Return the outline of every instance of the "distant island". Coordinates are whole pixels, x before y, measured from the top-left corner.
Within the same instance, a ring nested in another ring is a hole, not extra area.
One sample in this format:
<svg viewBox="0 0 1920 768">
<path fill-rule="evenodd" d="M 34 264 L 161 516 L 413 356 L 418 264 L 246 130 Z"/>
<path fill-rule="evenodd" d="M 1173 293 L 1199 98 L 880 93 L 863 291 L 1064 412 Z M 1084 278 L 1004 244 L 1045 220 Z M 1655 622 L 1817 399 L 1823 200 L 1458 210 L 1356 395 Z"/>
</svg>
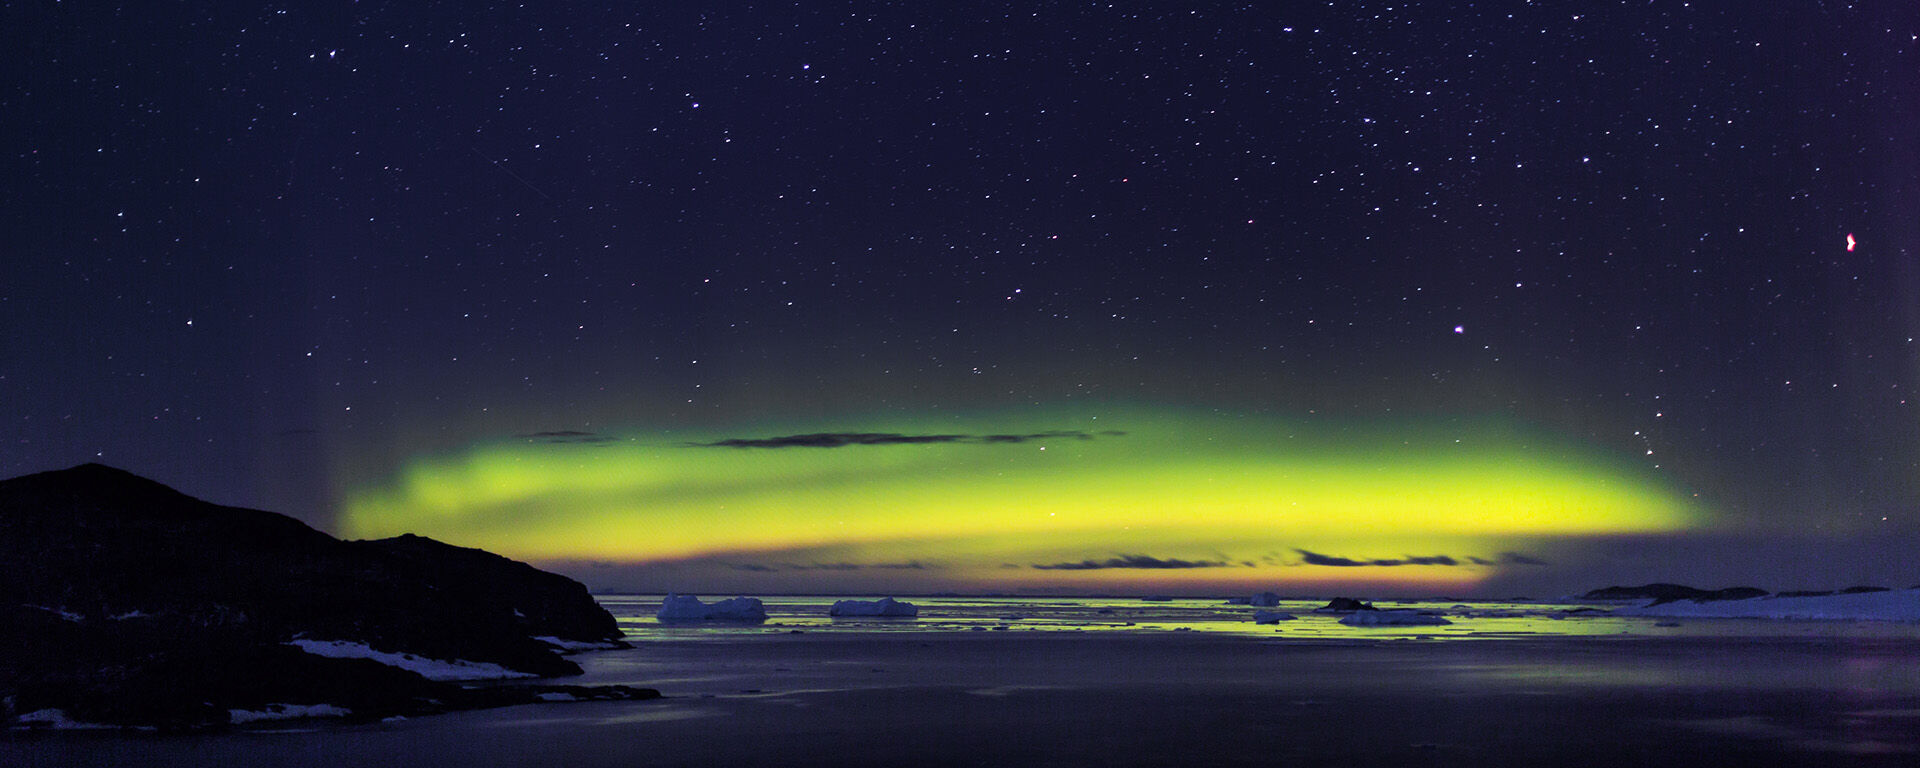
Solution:
<svg viewBox="0 0 1920 768">
<path fill-rule="evenodd" d="M 577 582 L 497 555 L 410 535 L 374 541 L 341 541 L 281 514 L 210 504 L 120 469 L 90 464 L 0 482 L 0 648 L 0 724 L 85 724 L 172 729 L 220 727 L 257 720 L 319 715 L 365 720 L 542 701 L 654 698 L 658 692 L 622 686 L 462 685 L 455 680 L 554 677 L 581 673 L 564 652 L 626 646 L 614 618 Z"/>
</svg>

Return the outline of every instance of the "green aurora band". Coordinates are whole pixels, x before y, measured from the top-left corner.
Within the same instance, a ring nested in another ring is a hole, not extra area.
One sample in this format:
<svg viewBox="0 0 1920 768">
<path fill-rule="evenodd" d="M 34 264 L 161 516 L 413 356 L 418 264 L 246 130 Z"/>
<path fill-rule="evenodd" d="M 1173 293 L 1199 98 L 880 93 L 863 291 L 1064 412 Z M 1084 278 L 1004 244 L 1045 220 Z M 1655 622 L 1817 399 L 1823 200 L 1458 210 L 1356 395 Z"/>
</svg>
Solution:
<svg viewBox="0 0 1920 768">
<path fill-rule="evenodd" d="M 1312 568 L 1312 580 L 1385 579 L 1410 585 L 1468 586 L 1495 571 L 1494 553 L 1591 537 L 1672 532 L 1698 527 L 1704 516 L 1684 495 L 1626 461 L 1498 420 L 1354 424 L 1136 407 L 1005 411 L 913 421 L 874 418 L 852 423 L 759 425 L 751 432 L 659 435 L 634 432 L 605 442 L 552 444 L 523 438 L 480 444 L 458 454 L 417 459 L 385 483 L 348 492 L 342 526 L 349 537 L 379 537 L 411 532 L 533 561 L 913 564 L 943 585 L 977 588 L 1042 583 L 1098 587 L 1223 579 L 1265 583 L 1300 577 L 1301 553 L 1311 551 L 1385 560 L 1452 552 L 1464 567 Z M 827 432 L 967 436 L 873 445 L 742 447 L 714 442 Z M 1153 557 L 1146 568 L 1126 566 L 1123 554 Z M 1080 568 L 1033 568 L 1058 562 L 1091 564 Z M 1174 559 L 1206 567 L 1157 567 Z"/>
</svg>

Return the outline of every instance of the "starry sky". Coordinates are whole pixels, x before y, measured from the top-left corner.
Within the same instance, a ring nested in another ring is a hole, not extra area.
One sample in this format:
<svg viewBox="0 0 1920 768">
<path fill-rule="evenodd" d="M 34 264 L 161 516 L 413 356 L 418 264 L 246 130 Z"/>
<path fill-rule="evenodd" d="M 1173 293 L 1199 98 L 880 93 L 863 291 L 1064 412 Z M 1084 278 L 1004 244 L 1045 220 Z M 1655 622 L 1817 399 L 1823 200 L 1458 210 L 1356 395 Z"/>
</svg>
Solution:
<svg viewBox="0 0 1920 768">
<path fill-rule="evenodd" d="M 1515 2 L 585 4 L 581 3 L 7 4 L 0 8 L 0 263 L 0 476 L 100 460 L 214 501 L 284 511 L 341 536 L 417 533 L 541 562 L 606 590 L 1432 590 L 1487 595 L 1667 580 L 1789 588 L 1920 582 L 1909 555 L 1920 543 L 1920 140 L 1920 9 L 1903 2 Z"/>
</svg>

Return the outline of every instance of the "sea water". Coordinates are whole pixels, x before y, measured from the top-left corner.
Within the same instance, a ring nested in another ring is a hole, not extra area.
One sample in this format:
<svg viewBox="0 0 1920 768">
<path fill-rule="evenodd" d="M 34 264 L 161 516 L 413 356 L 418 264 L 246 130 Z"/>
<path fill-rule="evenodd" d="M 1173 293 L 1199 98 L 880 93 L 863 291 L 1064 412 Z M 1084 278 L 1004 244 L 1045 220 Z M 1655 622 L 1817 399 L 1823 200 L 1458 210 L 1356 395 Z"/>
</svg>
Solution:
<svg viewBox="0 0 1920 768">
<path fill-rule="evenodd" d="M 1199 765 L 1728 765 L 1913 765 L 1920 757 L 1920 626 L 1892 622 L 1672 621 L 1577 612 L 1577 603 L 1381 601 L 1379 607 L 1439 611 L 1455 623 L 1440 627 L 1347 627 L 1302 599 L 1267 608 L 1299 617 L 1273 625 L 1252 624 L 1252 607 L 1198 599 L 913 597 L 921 615 L 913 619 L 830 619 L 826 609 L 841 596 L 765 597 L 769 621 L 756 625 L 659 623 L 657 595 L 602 595 L 635 648 L 576 654 L 586 674 L 563 683 L 648 685 L 666 694 L 658 701 L 555 703 L 354 725 L 324 720 L 177 736 L 112 732 L 13 734 L 0 743 L 0 765 L 566 766 Z"/>
<path fill-rule="evenodd" d="M 1681 620 L 1609 615 L 1615 605 L 1564 601 L 1377 600 L 1371 603 L 1381 609 L 1411 609 L 1447 617 L 1450 625 L 1354 627 L 1339 623 L 1345 614 L 1316 612 L 1328 603 L 1324 598 L 1282 599 L 1277 606 L 1251 607 L 1213 598 L 1142 599 L 1135 597 L 984 597 L 944 596 L 900 598 L 920 608 L 915 618 L 829 617 L 830 605 L 849 596 L 762 596 L 769 619 L 760 625 L 720 622 L 662 623 L 653 618 L 665 595 L 603 594 L 595 598 L 613 614 L 630 640 L 698 640 L 791 631 L 883 634 L 970 631 L 1067 632 L 1194 632 L 1301 641 L 1488 640 L 1549 636 L 1737 637 L 1758 638 L 1883 637 L 1920 639 L 1920 623 L 1874 621 Z M 1261 625 L 1252 621 L 1255 610 L 1290 614 L 1294 619 Z M 734 595 L 702 595 L 709 602 Z M 880 596 L 851 596 L 872 601 Z"/>
</svg>

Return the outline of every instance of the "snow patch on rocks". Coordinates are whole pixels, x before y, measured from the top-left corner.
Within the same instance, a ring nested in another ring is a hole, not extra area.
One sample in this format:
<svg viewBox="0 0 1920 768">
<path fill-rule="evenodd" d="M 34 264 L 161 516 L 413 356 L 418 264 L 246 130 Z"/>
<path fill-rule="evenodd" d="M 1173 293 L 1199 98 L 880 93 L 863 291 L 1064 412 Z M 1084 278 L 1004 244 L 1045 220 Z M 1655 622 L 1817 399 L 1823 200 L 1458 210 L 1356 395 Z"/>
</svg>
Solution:
<svg viewBox="0 0 1920 768">
<path fill-rule="evenodd" d="M 537 636 L 533 639 L 556 647 L 569 653 L 574 652 L 593 650 L 615 650 L 623 647 L 622 643 L 611 641 L 584 641 L 572 640 L 551 636 Z"/>
<path fill-rule="evenodd" d="M 297 639 L 287 644 L 311 654 L 331 658 L 355 658 L 368 659 L 419 674 L 430 680 L 443 681 L 532 678 L 538 675 L 513 670 L 491 663 L 460 660 L 442 660 L 425 658 L 412 654 L 379 651 L 361 643 L 304 639 Z"/>
</svg>

